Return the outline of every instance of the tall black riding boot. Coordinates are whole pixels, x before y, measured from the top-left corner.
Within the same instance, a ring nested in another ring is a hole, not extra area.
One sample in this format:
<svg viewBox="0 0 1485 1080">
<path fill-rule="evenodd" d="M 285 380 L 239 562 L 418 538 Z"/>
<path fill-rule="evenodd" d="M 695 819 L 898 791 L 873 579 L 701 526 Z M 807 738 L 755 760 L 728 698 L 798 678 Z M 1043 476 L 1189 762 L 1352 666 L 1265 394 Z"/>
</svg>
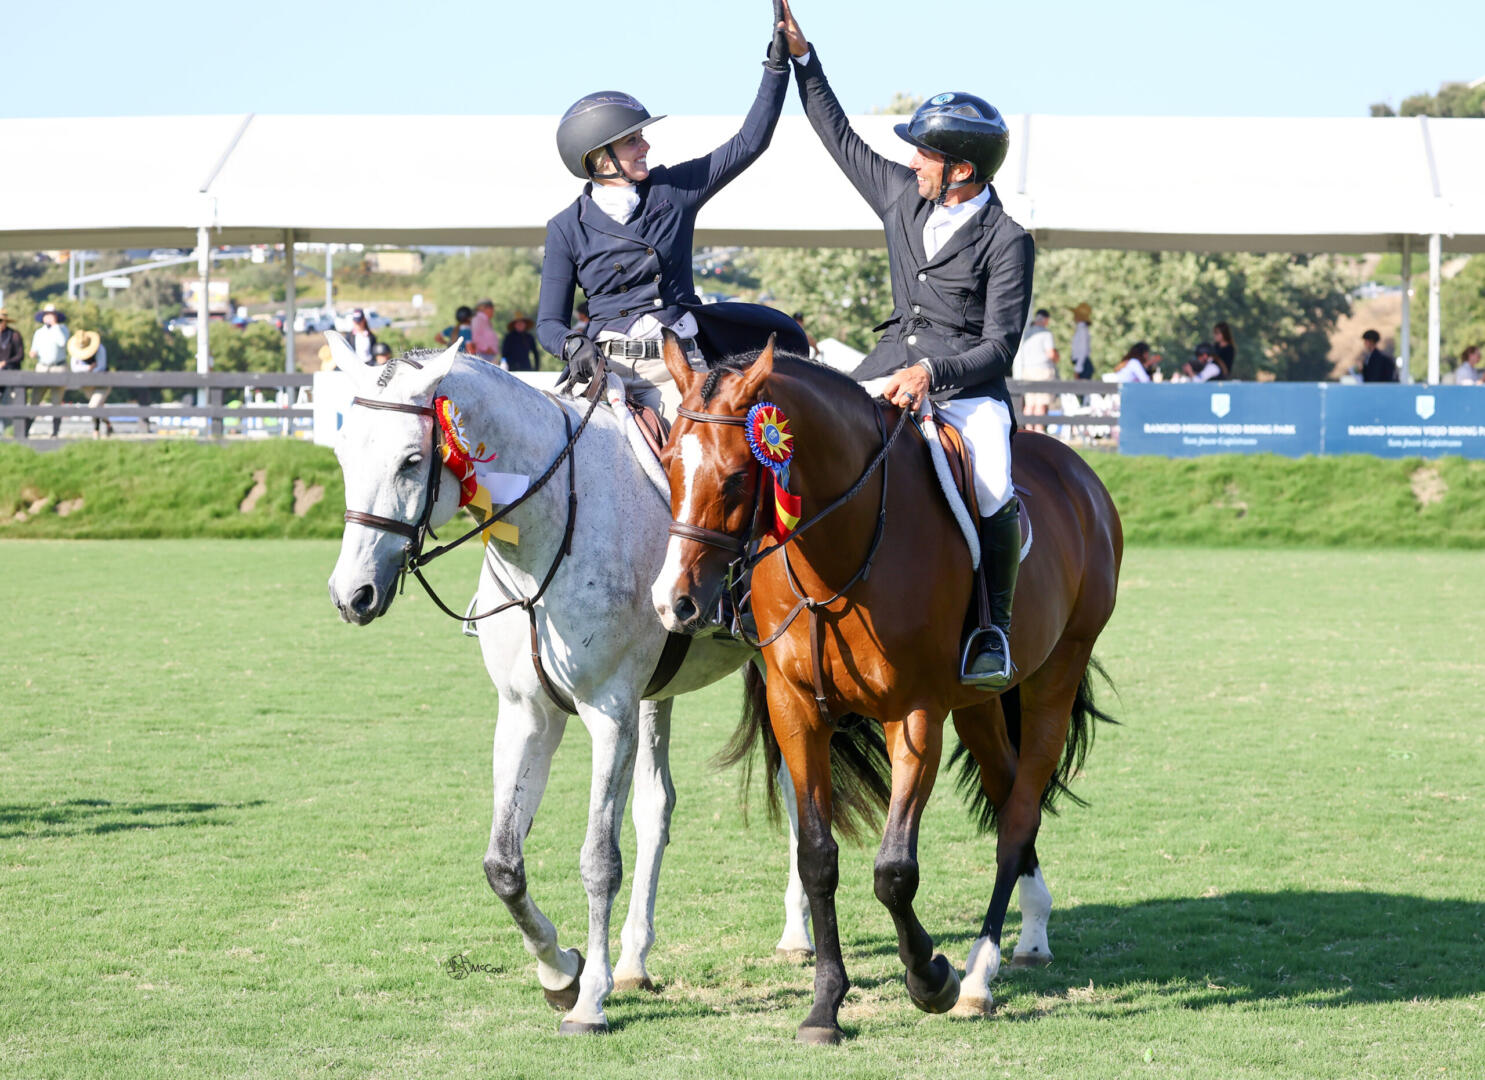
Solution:
<svg viewBox="0 0 1485 1080">
<path fill-rule="evenodd" d="M 1011 623 L 1013 597 L 1019 569 L 1021 538 L 1018 500 L 1014 497 L 992 516 L 980 519 L 979 528 L 982 561 L 988 588 L 991 626 L 976 629 L 966 641 L 961 676 L 962 683 L 992 690 L 1002 689 L 1012 681 L 1014 672 L 1008 639 Z"/>
</svg>

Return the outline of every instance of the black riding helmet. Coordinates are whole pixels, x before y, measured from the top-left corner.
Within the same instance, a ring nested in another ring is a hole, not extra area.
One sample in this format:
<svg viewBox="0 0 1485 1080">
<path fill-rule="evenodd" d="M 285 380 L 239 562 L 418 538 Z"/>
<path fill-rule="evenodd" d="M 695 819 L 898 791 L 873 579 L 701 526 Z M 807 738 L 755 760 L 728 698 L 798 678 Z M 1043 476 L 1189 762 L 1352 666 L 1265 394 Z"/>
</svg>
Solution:
<svg viewBox="0 0 1485 1080">
<path fill-rule="evenodd" d="M 1009 147 L 1009 129 L 999 111 L 982 98 L 962 92 L 950 92 L 934 96 L 917 109 L 908 123 L 895 125 L 894 130 L 899 137 L 914 145 L 945 157 L 945 180 L 935 201 L 940 203 L 949 190 L 973 183 L 989 182 L 1006 158 Z M 970 180 L 947 184 L 948 165 L 966 161 L 974 170 Z"/>
<path fill-rule="evenodd" d="M 569 108 L 559 122 L 556 137 L 559 154 L 565 166 L 579 179 L 595 179 L 596 175 L 588 158 L 594 151 L 607 148 L 613 143 L 665 117 L 651 115 L 639 101 L 630 95 L 617 91 L 604 91 L 583 96 Z M 617 159 L 609 148 L 608 155 L 618 173 L 624 175 Z"/>
</svg>

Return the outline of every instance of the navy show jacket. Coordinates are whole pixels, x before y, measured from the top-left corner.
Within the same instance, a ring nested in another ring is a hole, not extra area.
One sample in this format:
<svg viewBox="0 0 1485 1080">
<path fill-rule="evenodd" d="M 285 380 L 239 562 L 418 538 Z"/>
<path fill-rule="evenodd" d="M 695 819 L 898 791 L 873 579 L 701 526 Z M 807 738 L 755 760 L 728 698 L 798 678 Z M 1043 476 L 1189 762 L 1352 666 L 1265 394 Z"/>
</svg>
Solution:
<svg viewBox="0 0 1485 1080">
<path fill-rule="evenodd" d="M 1034 240 L 1007 213 L 991 185 L 989 201 L 955 232 L 931 260 L 924 254 L 923 230 L 934 204 L 918 194 L 915 172 L 875 153 L 855 134 L 826 79 L 814 43 L 809 64 L 797 67 L 800 93 L 809 120 L 828 151 L 884 224 L 894 306 L 890 319 L 874 329 L 885 332 L 878 344 L 852 374 L 859 382 L 878 378 L 927 358 L 932 368 L 931 394 L 938 401 L 953 397 L 993 397 L 1011 407 L 1005 382 L 1021 340 L 1030 306 L 1034 259 Z"/>
<path fill-rule="evenodd" d="M 620 224 L 594 204 L 589 183 L 577 199 L 548 222 L 536 333 L 543 347 L 559 357 L 568 334 L 577 285 L 587 294 L 590 322 L 585 332 L 593 338 L 606 329 L 624 334 L 644 315 L 653 315 L 669 326 L 689 310 L 696 316 L 707 358 L 761 346 L 770 330 L 797 334 L 799 340 L 784 342 L 796 351 L 806 347 L 803 333 L 788 315 L 763 306 L 728 303 L 702 306 L 693 284 L 692 253 L 696 216 L 705 202 L 760 156 L 769 144 L 785 98 L 789 72 L 765 67 L 759 91 L 739 133 L 712 153 L 672 167 L 656 166 L 637 188 L 641 201 L 628 223 Z"/>
</svg>

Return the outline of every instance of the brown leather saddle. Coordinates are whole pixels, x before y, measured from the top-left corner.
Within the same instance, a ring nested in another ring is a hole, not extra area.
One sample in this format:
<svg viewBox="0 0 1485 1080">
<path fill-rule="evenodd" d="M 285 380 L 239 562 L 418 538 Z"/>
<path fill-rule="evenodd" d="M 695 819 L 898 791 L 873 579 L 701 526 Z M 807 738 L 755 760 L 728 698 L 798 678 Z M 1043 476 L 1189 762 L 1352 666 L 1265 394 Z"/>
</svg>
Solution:
<svg viewBox="0 0 1485 1080">
<path fill-rule="evenodd" d="M 649 447 L 658 461 L 664 443 L 668 436 L 671 424 L 652 409 L 641 405 L 627 397 L 625 404 Z"/>
</svg>

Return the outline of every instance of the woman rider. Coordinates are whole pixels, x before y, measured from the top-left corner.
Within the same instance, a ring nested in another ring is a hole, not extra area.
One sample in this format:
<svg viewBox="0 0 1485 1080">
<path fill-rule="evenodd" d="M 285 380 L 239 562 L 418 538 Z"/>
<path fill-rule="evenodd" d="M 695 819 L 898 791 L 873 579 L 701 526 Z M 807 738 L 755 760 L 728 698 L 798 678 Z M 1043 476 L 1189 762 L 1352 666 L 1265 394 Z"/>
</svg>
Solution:
<svg viewBox="0 0 1485 1080">
<path fill-rule="evenodd" d="M 784 313 L 759 305 L 727 303 L 702 306 L 692 279 L 692 244 L 697 213 L 707 200 L 749 166 L 768 146 L 787 91 L 789 52 L 783 29 L 775 29 L 757 97 L 739 133 L 710 154 L 672 167 L 649 167 L 643 128 L 657 120 L 631 95 L 611 90 L 580 98 L 561 119 L 557 132 L 558 152 L 569 171 L 587 182 L 580 197 L 548 223 L 536 335 L 544 348 L 565 360 L 569 374 L 580 382 L 592 378 L 600 352 L 639 403 L 659 410 L 662 402 L 673 410 L 679 399 L 660 354 L 662 328 L 669 328 L 684 340 L 693 364 L 763 347 L 770 333 L 778 333 L 778 346 L 803 355 L 808 347 L 801 329 Z M 576 286 L 586 293 L 591 321 L 581 332 L 570 329 Z M 775 0 L 775 27 L 779 26 L 781 5 Z"/>
</svg>

